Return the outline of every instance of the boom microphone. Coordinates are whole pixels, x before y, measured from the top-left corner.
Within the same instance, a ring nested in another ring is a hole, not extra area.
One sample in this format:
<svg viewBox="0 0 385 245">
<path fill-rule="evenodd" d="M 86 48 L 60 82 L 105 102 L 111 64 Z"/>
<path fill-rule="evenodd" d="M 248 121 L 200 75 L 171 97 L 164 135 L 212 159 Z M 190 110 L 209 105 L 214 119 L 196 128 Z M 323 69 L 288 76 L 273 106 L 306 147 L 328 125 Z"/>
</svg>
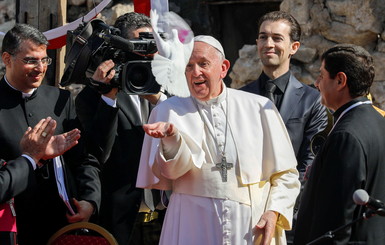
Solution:
<svg viewBox="0 0 385 245">
<path fill-rule="evenodd" d="M 362 189 L 359 189 L 354 192 L 353 197 L 354 202 L 358 205 L 364 205 L 375 212 L 377 214 L 381 216 L 385 216 L 385 207 L 384 203 L 379 200 L 375 199 L 370 197 L 366 191 Z"/>
<path fill-rule="evenodd" d="M 98 36 L 103 39 L 107 42 L 111 44 L 113 46 L 124 51 L 128 52 L 132 52 L 134 49 L 134 44 L 127 40 L 119 36 L 115 35 L 110 35 L 103 33 L 100 32 L 99 34 L 98 32 Z"/>
</svg>

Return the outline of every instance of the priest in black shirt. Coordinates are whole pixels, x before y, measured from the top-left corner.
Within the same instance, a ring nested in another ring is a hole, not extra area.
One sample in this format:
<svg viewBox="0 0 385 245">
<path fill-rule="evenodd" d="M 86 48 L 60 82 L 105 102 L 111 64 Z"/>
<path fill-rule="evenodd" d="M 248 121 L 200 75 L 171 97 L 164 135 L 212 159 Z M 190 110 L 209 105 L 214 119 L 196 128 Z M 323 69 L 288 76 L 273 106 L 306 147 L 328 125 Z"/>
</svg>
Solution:
<svg viewBox="0 0 385 245">
<path fill-rule="evenodd" d="M 361 47 L 353 45 L 337 45 L 324 53 L 321 59 L 322 63 L 316 85 L 320 90 L 322 104 L 336 112 L 333 114 L 335 122 L 322 148 L 318 153 L 310 170 L 309 178 L 304 189 L 299 211 L 294 243 L 298 245 L 306 244 L 325 234 L 351 222 L 362 216 L 366 208 L 355 204 L 352 197 L 354 192 L 358 189 L 365 189 L 372 198 L 385 201 L 385 156 L 384 152 L 385 138 L 385 119 L 373 107 L 366 97 L 374 78 L 374 69 L 373 60 L 369 53 Z M 317 244 L 385 244 L 385 217 L 375 216 L 369 219 L 360 221 L 334 234 L 336 236 L 330 239 L 326 238 Z"/>
</svg>

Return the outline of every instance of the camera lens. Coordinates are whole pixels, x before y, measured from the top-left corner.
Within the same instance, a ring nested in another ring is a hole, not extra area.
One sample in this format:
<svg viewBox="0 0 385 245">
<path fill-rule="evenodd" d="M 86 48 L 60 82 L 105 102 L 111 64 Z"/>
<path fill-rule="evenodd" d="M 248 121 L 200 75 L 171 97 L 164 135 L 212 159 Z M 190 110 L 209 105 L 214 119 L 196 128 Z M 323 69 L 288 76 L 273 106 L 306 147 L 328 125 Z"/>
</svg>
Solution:
<svg viewBox="0 0 385 245">
<path fill-rule="evenodd" d="M 154 94 L 160 92 L 160 85 L 156 82 L 155 78 L 152 73 L 151 68 L 151 60 L 133 60 L 126 63 L 123 68 L 122 75 L 122 90 L 129 94 Z"/>
<path fill-rule="evenodd" d="M 136 88 L 143 88 L 148 80 L 151 73 L 151 71 L 149 71 L 147 67 L 141 64 L 133 64 L 128 72 L 129 76 L 130 84 Z"/>
</svg>

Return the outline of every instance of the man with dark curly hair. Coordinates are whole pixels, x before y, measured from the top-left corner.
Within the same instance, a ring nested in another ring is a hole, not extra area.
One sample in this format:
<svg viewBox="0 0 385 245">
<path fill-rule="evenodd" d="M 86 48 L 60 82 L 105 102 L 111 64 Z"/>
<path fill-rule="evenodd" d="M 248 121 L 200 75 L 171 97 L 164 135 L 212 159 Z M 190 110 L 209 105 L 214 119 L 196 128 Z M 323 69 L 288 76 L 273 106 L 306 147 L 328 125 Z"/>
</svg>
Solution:
<svg viewBox="0 0 385 245">
<path fill-rule="evenodd" d="M 113 87 L 109 92 L 99 92 L 90 86 L 86 86 L 79 94 L 76 99 L 77 112 L 87 135 L 88 141 L 91 142 L 89 149 L 99 160 L 104 165 L 101 173 L 102 193 L 102 201 L 100 213 L 100 224 L 112 233 L 120 244 L 124 245 L 129 244 L 158 244 L 162 221 L 164 213 L 163 206 L 159 204 L 159 192 L 153 196 L 154 201 L 148 200 L 149 207 L 143 202 L 144 190 L 135 187 L 144 133 L 141 124 L 146 123 L 151 109 L 167 97 L 162 93 L 144 95 L 128 94 Z M 151 32 L 152 30 L 150 18 L 142 14 L 131 12 L 118 17 L 114 26 L 120 30 L 120 36 L 126 39 L 138 38 L 140 32 Z M 106 60 L 99 65 L 93 75 L 94 80 L 109 84 L 115 73 L 113 60 Z M 146 197 L 151 196 L 152 192 L 146 192 Z"/>
<path fill-rule="evenodd" d="M 385 138 L 385 119 L 374 109 L 370 100 L 366 98 L 374 78 L 374 70 L 373 59 L 367 51 L 358 45 L 340 44 L 326 51 L 321 57 L 322 63 L 316 85 L 321 94 L 321 103 L 334 111 L 334 124 L 323 146 L 318 153 L 310 170 L 309 178 L 305 187 L 300 206 L 294 244 L 299 245 L 307 244 L 328 232 L 348 224 L 362 216 L 367 208 L 355 204 L 352 197 L 357 189 L 365 189 L 371 197 L 384 201 L 385 197 L 385 156 L 384 152 Z M 383 217 L 376 216 L 369 219 L 363 219 L 335 233 L 333 237 L 327 237 L 316 244 L 385 244 L 385 221 Z"/>
</svg>

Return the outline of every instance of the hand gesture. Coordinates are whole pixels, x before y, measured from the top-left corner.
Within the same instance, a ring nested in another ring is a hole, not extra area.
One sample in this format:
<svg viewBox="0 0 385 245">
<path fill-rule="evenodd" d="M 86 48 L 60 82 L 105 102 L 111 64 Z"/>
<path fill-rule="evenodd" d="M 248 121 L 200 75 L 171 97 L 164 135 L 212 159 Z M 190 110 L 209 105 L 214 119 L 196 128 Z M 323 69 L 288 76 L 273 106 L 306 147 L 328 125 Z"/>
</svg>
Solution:
<svg viewBox="0 0 385 245">
<path fill-rule="evenodd" d="M 23 153 L 24 154 L 28 155 L 33 158 L 36 163 L 44 157 L 47 146 L 56 128 L 56 121 L 49 117 L 45 119 L 40 120 L 38 124 L 34 128 L 28 127 L 22 138 L 20 142 L 20 147 Z"/>
<path fill-rule="evenodd" d="M 49 117 L 45 119 L 40 120 L 38 124 L 34 128 L 28 127 L 22 138 L 20 142 L 20 147 L 23 153 L 33 158 L 36 163 L 38 163 L 40 159 L 47 159 L 55 157 L 61 155 L 68 150 L 77 144 L 80 137 L 80 132 L 77 128 L 69 132 L 54 136 L 53 135 L 56 128 L 56 121 Z"/>
<path fill-rule="evenodd" d="M 156 138 L 162 138 L 176 135 L 178 132 L 177 128 L 171 123 L 163 122 L 155 122 L 157 123 L 149 124 L 144 124 L 143 127 L 144 131 L 150 136 Z"/>
<path fill-rule="evenodd" d="M 58 156 L 63 154 L 77 144 L 80 137 L 80 130 L 76 129 L 74 129 L 70 131 L 59 135 L 52 136 L 46 148 L 45 153 L 43 159 L 50 159 Z"/>
</svg>

